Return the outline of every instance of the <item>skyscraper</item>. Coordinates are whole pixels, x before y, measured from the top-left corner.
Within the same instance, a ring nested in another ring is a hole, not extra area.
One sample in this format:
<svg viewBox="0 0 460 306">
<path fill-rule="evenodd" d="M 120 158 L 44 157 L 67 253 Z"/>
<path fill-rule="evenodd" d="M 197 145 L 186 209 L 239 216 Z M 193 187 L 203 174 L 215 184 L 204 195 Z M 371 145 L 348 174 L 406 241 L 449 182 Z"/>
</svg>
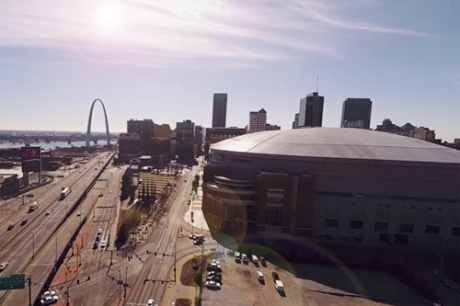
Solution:
<svg viewBox="0 0 460 306">
<path fill-rule="evenodd" d="M 176 125 L 176 139 L 177 143 L 189 143 L 193 144 L 194 143 L 195 123 L 190 120 L 183 120 L 183 122 L 177 122 Z"/>
<path fill-rule="evenodd" d="M 226 121 L 227 99 L 227 94 L 225 93 L 215 93 L 213 99 L 213 112 L 212 123 L 212 127 L 226 127 Z"/>
<path fill-rule="evenodd" d="M 372 106 L 372 101 L 368 98 L 347 98 L 343 103 L 342 111 L 341 126 L 347 128 L 356 128 L 369 129 L 370 127 L 371 116 Z"/>
<path fill-rule="evenodd" d="M 148 151 L 150 148 L 150 141 L 153 136 L 153 129 L 154 123 L 152 119 L 136 120 L 132 119 L 128 121 L 127 122 L 127 132 L 131 134 L 135 133 L 139 135 L 140 137 L 141 145 L 141 149 L 144 151 Z"/>
<path fill-rule="evenodd" d="M 265 131 L 267 120 L 267 114 L 266 112 L 263 108 L 257 112 L 250 112 L 249 116 L 248 133 L 259 132 L 261 131 Z"/>
<path fill-rule="evenodd" d="M 324 97 L 319 95 L 318 92 L 313 92 L 300 100 L 299 117 L 298 127 L 321 127 L 322 125 L 323 110 L 324 104 Z"/>
</svg>

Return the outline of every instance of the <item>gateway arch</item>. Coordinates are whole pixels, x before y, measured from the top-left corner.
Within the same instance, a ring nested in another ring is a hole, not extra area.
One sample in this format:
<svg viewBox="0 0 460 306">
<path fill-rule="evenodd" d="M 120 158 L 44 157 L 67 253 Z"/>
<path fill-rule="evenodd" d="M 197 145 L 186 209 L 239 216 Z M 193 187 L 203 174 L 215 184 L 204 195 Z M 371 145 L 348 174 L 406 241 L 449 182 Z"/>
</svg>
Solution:
<svg viewBox="0 0 460 306">
<path fill-rule="evenodd" d="M 92 103 L 89 115 L 87 128 L 86 141 L 86 146 L 90 146 L 91 135 L 91 131 L 92 115 L 94 106 L 97 101 L 99 101 L 101 104 L 103 109 L 105 120 L 106 129 L 107 145 L 110 145 L 110 135 L 108 121 L 106 110 L 103 102 L 99 99 L 95 99 Z"/>
</svg>

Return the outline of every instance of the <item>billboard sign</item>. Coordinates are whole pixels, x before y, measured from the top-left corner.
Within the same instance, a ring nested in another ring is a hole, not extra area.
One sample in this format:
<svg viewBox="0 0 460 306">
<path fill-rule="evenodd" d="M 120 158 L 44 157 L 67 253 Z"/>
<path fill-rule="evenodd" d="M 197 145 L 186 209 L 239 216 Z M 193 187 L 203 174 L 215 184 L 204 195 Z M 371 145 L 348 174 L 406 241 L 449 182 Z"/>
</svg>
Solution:
<svg viewBox="0 0 460 306">
<path fill-rule="evenodd" d="M 40 172 L 41 170 L 41 147 L 39 146 L 24 146 L 26 147 L 21 147 L 21 156 L 22 168 L 22 172 Z"/>
<path fill-rule="evenodd" d="M 24 289 L 25 287 L 25 274 L 14 274 L 7 277 L 0 277 L 0 291 L 11 290 L 20 289 Z"/>
</svg>

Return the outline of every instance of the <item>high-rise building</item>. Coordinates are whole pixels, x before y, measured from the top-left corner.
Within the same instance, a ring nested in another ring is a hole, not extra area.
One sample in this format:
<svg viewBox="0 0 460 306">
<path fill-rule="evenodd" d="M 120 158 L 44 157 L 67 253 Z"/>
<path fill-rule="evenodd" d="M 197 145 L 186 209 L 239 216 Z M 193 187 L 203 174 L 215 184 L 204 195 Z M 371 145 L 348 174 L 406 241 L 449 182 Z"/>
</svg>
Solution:
<svg viewBox="0 0 460 306">
<path fill-rule="evenodd" d="M 299 113 L 296 113 L 295 116 L 294 120 L 292 124 L 292 129 L 297 129 L 299 126 Z"/>
<path fill-rule="evenodd" d="M 194 143 L 194 141 L 195 123 L 190 120 L 185 120 L 182 122 L 177 122 L 176 125 L 176 141 L 178 144 L 181 143 Z"/>
<path fill-rule="evenodd" d="M 195 128 L 194 136 L 195 152 L 195 157 L 201 156 L 203 152 L 204 132 L 205 131 L 203 127 L 199 125 L 196 125 Z"/>
<path fill-rule="evenodd" d="M 250 112 L 249 116 L 248 133 L 252 133 L 256 132 L 265 131 L 267 120 L 267 114 L 266 112 L 263 108 L 257 112 Z"/>
<path fill-rule="evenodd" d="M 321 127 L 322 125 L 323 110 L 324 104 L 324 97 L 319 95 L 318 92 L 313 92 L 300 100 L 299 116 L 299 120 L 298 127 Z"/>
<path fill-rule="evenodd" d="M 185 120 L 182 122 L 177 122 L 176 125 L 175 145 L 174 150 L 178 160 L 188 161 L 194 158 L 195 152 L 194 138 L 195 136 L 195 123 L 190 120 Z"/>
<path fill-rule="evenodd" d="M 153 129 L 154 123 L 152 119 L 136 120 L 132 119 L 127 122 L 127 133 L 132 134 L 137 134 L 140 136 L 141 146 L 141 150 L 146 151 L 148 151 L 150 147 L 150 139 L 152 138 L 153 134 Z"/>
<path fill-rule="evenodd" d="M 369 129 L 370 127 L 372 107 L 372 103 L 371 99 L 365 98 L 347 98 L 343 103 L 342 110 L 341 127 L 348 128 L 356 128 Z"/>
<path fill-rule="evenodd" d="M 227 99 L 227 94 L 225 93 L 215 93 L 213 99 L 213 112 L 212 123 L 212 127 L 225 127 L 226 125 L 226 121 Z"/>
<path fill-rule="evenodd" d="M 154 124 L 153 131 L 153 136 L 156 138 L 166 139 L 170 139 L 172 135 L 172 131 L 169 124 Z"/>
</svg>

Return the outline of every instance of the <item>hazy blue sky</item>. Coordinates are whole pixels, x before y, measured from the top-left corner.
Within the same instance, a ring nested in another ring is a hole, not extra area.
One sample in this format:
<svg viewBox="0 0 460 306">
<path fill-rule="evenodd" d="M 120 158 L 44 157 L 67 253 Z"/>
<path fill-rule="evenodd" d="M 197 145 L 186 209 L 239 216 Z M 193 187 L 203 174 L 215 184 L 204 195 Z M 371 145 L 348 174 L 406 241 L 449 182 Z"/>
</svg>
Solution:
<svg viewBox="0 0 460 306">
<path fill-rule="evenodd" d="M 319 77 L 319 93 L 325 96 L 324 126 L 339 127 L 342 102 L 348 97 L 370 97 L 373 101 L 372 128 L 386 117 L 400 125 L 409 122 L 435 129 L 438 136 L 451 141 L 460 134 L 460 0 L 305 0 L 77 0 L 0 0 L 0 129 L 67 130 L 85 131 L 90 104 L 96 98 L 102 99 L 107 107 L 111 131 L 120 132 L 126 131 L 126 120 L 148 118 L 175 126 L 175 122 L 190 119 L 204 126 L 211 125 L 213 92 L 228 92 L 227 125 L 245 127 L 250 112 L 265 108 L 270 123 L 289 128 L 303 96 L 315 90 L 317 74 Z M 102 109 L 97 105 L 93 118 L 94 130 L 102 131 L 104 127 Z"/>
</svg>

